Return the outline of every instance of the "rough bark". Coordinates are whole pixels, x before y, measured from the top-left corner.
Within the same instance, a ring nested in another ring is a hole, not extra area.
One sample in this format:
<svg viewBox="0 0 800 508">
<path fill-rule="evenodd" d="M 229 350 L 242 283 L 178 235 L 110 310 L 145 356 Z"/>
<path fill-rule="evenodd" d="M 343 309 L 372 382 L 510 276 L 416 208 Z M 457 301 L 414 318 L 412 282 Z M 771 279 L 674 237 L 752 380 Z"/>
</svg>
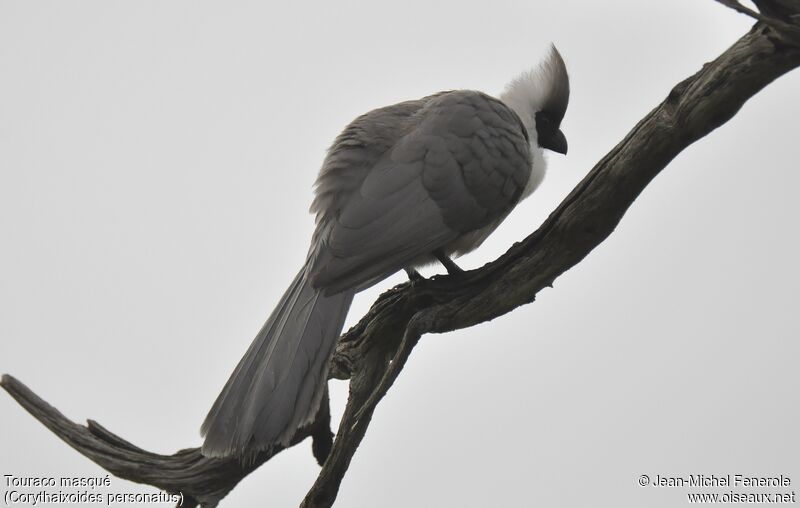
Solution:
<svg viewBox="0 0 800 508">
<path fill-rule="evenodd" d="M 760 21 L 730 48 L 692 76 L 677 84 L 663 101 L 644 118 L 584 178 L 539 228 L 496 260 L 477 270 L 403 284 L 384 293 L 357 325 L 341 337 L 331 365 L 331 377 L 350 380 L 350 396 L 330 454 L 329 416 L 326 403 L 313 426 L 298 432 L 293 445 L 312 435 L 316 456 L 327 457 L 317 479 L 301 506 L 307 507 L 332 506 L 347 468 L 369 425 L 375 407 L 392 384 L 418 340 L 426 333 L 443 333 L 488 321 L 534 300 L 536 294 L 585 257 L 611 233 L 642 190 L 680 151 L 732 118 L 744 103 L 769 83 L 800 65 L 800 2 L 788 0 L 758 0 L 759 13 L 747 9 L 734 0 L 716 0 Z M 4 375 L 1 385 L 27 410 L 72 447 L 117 476 L 185 495 L 184 506 L 215 506 L 239 481 L 280 450 L 258 456 L 253 463 L 243 464 L 234 459 L 208 459 L 195 448 L 168 455 L 153 454 L 131 444 L 90 420 L 86 427 L 72 422 L 14 378 Z"/>
</svg>

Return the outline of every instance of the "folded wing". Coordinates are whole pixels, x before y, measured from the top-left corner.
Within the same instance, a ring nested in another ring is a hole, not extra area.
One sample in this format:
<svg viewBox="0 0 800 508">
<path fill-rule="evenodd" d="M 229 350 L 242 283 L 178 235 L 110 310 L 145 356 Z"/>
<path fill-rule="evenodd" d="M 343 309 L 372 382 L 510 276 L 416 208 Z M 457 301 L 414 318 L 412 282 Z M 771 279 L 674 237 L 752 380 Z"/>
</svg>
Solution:
<svg viewBox="0 0 800 508">
<path fill-rule="evenodd" d="M 419 102 L 419 107 L 405 119 L 405 128 L 395 132 L 396 140 L 378 155 L 366 144 L 351 143 L 346 152 L 351 165 L 361 168 L 359 174 L 347 181 L 349 188 L 339 193 L 329 185 L 326 189 L 332 197 L 318 212 L 318 221 L 310 273 L 314 285 L 329 294 L 370 285 L 452 243 L 464 235 L 492 224 L 505 215 L 517 202 L 530 174 L 530 153 L 524 131 L 517 116 L 499 101 L 478 92 L 456 91 L 440 94 Z M 381 125 L 361 125 L 364 132 L 375 132 Z M 369 124 L 369 114 L 356 121 Z M 371 159 L 368 164 L 358 158 L 360 149 L 364 159 Z"/>
</svg>

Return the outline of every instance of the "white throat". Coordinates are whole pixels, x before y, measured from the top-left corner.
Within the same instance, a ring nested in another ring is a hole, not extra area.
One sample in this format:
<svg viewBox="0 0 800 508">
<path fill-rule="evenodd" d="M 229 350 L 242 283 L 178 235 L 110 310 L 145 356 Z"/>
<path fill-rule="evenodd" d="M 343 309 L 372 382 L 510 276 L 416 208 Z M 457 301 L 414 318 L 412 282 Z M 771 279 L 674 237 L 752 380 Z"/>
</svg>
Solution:
<svg viewBox="0 0 800 508">
<path fill-rule="evenodd" d="M 538 136 L 535 117 L 537 111 L 541 110 L 546 98 L 546 94 L 549 89 L 549 73 L 542 71 L 542 67 L 522 73 L 511 81 L 500 96 L 500 100 L 516 113 L 522 121 L 530 140 L 531 162 L 531 174 L 521 196 L 520 201 L 528 196 L 541 184 L 546 172 L 546 160 L 542 149 L 538 143 Z"/>
<path fill-rule="evenodd" d="M 538 140 L 535 125 L 535 120 L 532 120 L 534 124 L 532 129 L 528 129 L 528 133 L 530 141 L 531 163 L 531 173 L 527 183 L 520 197 L 520 201 L 528 197 L 531 193 L 537 189 L 542 182 L 546 173 L 547 158 L 545 158 L 544 151 L 538 144 Z"/>
</svg>

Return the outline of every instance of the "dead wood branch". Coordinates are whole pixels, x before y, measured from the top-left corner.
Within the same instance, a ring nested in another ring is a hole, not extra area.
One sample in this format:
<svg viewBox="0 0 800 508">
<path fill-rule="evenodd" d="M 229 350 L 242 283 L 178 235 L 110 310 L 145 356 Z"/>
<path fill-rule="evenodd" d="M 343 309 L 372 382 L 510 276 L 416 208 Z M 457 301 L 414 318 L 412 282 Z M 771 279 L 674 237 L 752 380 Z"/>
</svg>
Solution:
<svg viewBox="0 0 800 508">
<path fill-rule="evenodd" d="M 383 294 L 356 326 L 342 336 L 331 364 L 331 377 L 350 380 L 350 395 L 336 439 L 316 481 L 303 502 L 304 507 L 332 506 L 351 460 L 368 427 L 375 408 L 398 375 L 417 341 L 425 334 L 446 332 L 488 321 L 534 300 L 537 293 L 582 259 L 612 233 L 631 204 L 655 176 L 682 150 L 732 118 L 747 100 L 772 81 L 800 65 L 798 11 L 784 11 L 794 4 L 779 0 L 757 2 L 763 13 L 757 13 L 732 0 L 717 1 L 759 19 L 758 23 L 723 54 L 671 89 L 667 97 L 632 129 L 628 135 L 597 164 L 538 229 L 499 258 L 477 270 L 399 286 Z M 35 417 L 68 444 L 115 475 L 172 492 L 182 491 L 189 505 L 215 506 L 240 480 L 280 450 L 261 455 L 252 464 L 244 465 L 237 461 L 204 458 L 197 449 L 182 450 L 169 456 L 150 453 L 125 441 L 92 421 L 86 427 L 73 423 L 15 379 L 5 375 L 1 385 Z M 326 455 L 330 437 L 326 406 L 312 428 L 298 432 L 294 444 L 313 434 L 318 455 Z M 761 4 L 774 7 L 769 13 Z"/>
</svg>

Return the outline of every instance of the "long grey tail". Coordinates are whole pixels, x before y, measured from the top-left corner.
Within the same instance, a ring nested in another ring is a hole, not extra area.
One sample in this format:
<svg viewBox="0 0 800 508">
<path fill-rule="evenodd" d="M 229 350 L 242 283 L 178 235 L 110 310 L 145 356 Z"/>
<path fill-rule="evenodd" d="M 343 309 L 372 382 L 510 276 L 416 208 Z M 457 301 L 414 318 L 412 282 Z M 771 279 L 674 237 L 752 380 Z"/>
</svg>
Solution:
<svg viewBox="0 0 800 508">
<path fill-rule="evenodd" d="M 314 418 L 324 391 L 328 365 L 354 294 L 350 291 L 327 296 L 311 286 L 305 266 L 297 275 L 239 363 L 209 412 L 201 428 L 201 434 L 206 437 L 201 452 L 209 457 L 249 456 L 278 444 L 287 446 L 298 428 L 304 426 Z"/>
</svg>

